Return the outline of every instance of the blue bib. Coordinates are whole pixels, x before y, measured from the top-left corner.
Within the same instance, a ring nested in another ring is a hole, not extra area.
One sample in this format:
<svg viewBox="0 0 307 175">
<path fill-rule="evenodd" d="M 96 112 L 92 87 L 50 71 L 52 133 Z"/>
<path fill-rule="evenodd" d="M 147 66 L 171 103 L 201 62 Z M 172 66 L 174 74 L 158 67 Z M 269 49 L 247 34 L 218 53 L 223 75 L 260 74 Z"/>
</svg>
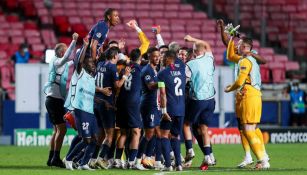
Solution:
<svg viewBox="0 0 307 175">
<path fill-rule="evenodd" d="M 54 63 L 57 58 L 54 58 L 49 64 L 49 74 L 48 81 L 44 87 L 44 91 L 46 94 L 52 90 L 54 88 L 59 88 L 62 97 L 65 98 L 66 94 L 66 85 L 68 77 L 69 70 L 69 66 L 67 62 L 64 66 L 66 66 L 65 67 L 63 72 L 57 72 L 57 70 L 54 65 Z"/>
<path fill-rule="evenodd" d="M 79 109 L 86 112 L 94 114 L 94 109 L 93 111 L 94 105 L 95 85 L 95 79 L 83 69 L 82 69 L 81 73 L 78 75 L 78 79 L 76 87 L 76 91 L 74 99 L 72 101 L 72 107 L 75 108 Z"/>
<path fill-rule="evenodd" d="M 191 86 L 189 91 L 189 95 L 192 97 L 196 98 L 198 100 L 206 100 L 211 98 L 215 95 L 214 82 L 214 71 L 215 69 L 214 64 L 214 60 L 213 56 L 209 55 L 205 55 L 201 57 L 190 61 L 187 64 L 191 71 Z"/>
</svg>

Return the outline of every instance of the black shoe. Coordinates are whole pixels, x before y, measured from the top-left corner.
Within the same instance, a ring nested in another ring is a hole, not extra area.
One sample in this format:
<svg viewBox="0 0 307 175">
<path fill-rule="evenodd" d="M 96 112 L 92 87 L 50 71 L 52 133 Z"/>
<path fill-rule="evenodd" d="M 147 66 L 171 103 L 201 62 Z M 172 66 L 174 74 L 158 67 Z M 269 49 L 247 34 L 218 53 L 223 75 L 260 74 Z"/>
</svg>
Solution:
<svg viewBox="0 0 307 175">
<path fill-rule="evenodd" d="M 52 159 L 50 163 L 52 165 L 50 166 L 55 166 L 61 168 L 65 168 L 65 166 L 63 162 L 61 161 L 63 160 L 57 159 Z"/>
<path fill-rule="evenodd" d="M 48 159 L 47 164 L 46 162 L 47 166 L 52 166 L 51 163 L 51 159 Z"/>
</svg>

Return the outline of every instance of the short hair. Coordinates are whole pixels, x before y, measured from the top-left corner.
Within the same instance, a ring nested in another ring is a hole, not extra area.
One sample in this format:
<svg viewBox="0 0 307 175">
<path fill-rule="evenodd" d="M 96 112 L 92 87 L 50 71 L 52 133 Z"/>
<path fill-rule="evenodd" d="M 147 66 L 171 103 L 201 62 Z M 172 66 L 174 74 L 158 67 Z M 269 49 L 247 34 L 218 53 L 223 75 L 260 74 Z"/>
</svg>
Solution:
<svg viewBox="0 0 307 175">
<path fill-rule="evenodd" d="M 114 12 L 112 11 L 117 11 L 113 8 L 107 8 L 104 13 L 104 19 L 105 21 L 109 21 L 108 15 L 109 16 Z"/>
<path fill-rule="evenodd" d="M 132 62 L 134 62 L 138 61 L 141 57 L 141 53 L 140 49 L 136 48 L 137 49 L 133 49 L 130 53 L 130 55 L 129 55 Z"/>
<path fill-rule="evenodd" d="M 242 43 L 246 43 L 246 44 L 250 45 L 251 48 L 249 49 L 252 50 L 253 46 L 253 40 L 251 38 L 247 37 L 243 37 L 241 38 L 242 42 Z"/>
<path fill-rule="evenodd" d="M 111 40 L 108 44 L 109 47 L 111 44 L 118 44 L 116 45 L 120 44 L 115 40 Z"/>
<path fill-rule="evenodd" d="M 195 49 L 194 47 L 195 50 L 200 52 L 205 51 L 205 44 L 202 42 L 196 42 L 195 45 Z"/>
<path fill-rule="evenodd" d="M 147 52 L 147 56 L 149 57 L 153 52 L 158 51 L 159 51 L 159 49 L 155 47 L 150 47 Z"/>
<path fill-rule="evenodd" d="M 159 51 L 160 50 L 164 48 L 168 49 L 168 45 L 163 45 L 159 47 Z"/>
<path fill-rule="evenodd" d="M 166 51 L 164 55 L 164 58 L 169 58 L 173 60 L 177 59 L 175 58 L 177 57 L 175 52 L 170 50 L 168 51 Z"/>
<path fill-rule="evenodd" d="M 184 50 L 188 52 L 189 48 L 187 47 L 181 47 L 180 50 Z"/>
<path fill-rule="evenodd" d="M 105 56 L 106 54 L 106 59 L 109 60 L 113 59 L 120 51 L 118 47 L 113 47 L 109 48 L 107 51 L 106 49 Z"/>
<path fill-rule="evenodd" d="M 55 55 L 56 57 L 60 57 L 60 52 L 62 52 L 64 47 L 67 45 L 64 43 L 60 43 L 56 44 L 54 51 L 55 49 Z"/>
<path fill-rule="evenodd" d="M 178 53 L 180 49 L 180 45 L 176 42 L 171 42 L 169 45 L 169 50 L 171 51 L 175 51 L 173 52 Z"/>
</svg>

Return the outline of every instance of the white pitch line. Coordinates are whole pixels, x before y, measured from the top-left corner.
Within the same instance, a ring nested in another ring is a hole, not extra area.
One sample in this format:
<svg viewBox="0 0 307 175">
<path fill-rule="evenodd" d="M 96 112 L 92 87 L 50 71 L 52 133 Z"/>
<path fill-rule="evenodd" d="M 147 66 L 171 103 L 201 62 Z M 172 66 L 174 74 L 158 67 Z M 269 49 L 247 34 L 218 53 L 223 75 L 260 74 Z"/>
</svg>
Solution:
<svg viewBox="0 0 307 175">
<path fill-rule="evenodd" d="M 174 174 L 187 173 L 192 171 L 175 171 L 173 172 L 162 172 L 152 174 L 154 175 L 163 175 L 170 174 Z"/>
</svg>

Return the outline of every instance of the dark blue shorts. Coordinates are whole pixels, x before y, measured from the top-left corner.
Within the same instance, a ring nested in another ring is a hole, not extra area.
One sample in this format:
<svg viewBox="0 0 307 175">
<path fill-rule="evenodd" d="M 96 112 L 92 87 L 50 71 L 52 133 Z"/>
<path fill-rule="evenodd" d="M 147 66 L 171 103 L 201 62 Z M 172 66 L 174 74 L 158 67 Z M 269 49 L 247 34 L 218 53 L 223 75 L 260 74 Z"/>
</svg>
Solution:
<svg viewBox="0 0 307 175">
<path fill-rule="evenodd" d="M 160 125 L 161 114 L 157 107 L 147 106 L 141 106 L 141 115 L 143 120 L 143 124 L 144 128 L 155 128 L 155 127 Z"/>
<path fill-rule="evenodd" d="M 75 116 L 76 124 L 78 132 L 79 135 L 83 137 L 81 138 L 90 138 L 96 135 L 97 133 L 97 123 L 96 118 L 93 114 L 77 109 L 74 110 Z"/>
<path fill-rule="evenodd" d="M 106 109 L 105 105 L 103 104 L 96 104 L 94 110 L 95 115 L 97 120 L 98 126 L 100 128 L 115 128 L 115 120 L 116 122 L 115 111 L 112 109 Z"/>
<path fill-rule="evenodd" d="M 183 126 L 184 117 L 182 116 L 174 116 L 176 117 L 171 116 L 172 121 L 161 120 L 160 127 L 160 129 L 165 130 L 170 130 L 170 132 L 172 135 L 177 137 L 177 136 L 181 134 Z"/>
<path fill-rule="evenodd" d="M 192 124 L 196 124 L 195 123 L 208 125 L 208 123 L 209 119 L 213 117 L 215 108 L 215 99 L 213 98 L 214 99 L 204 100 L 195 100 L 189 99 L 187 103 L 186 114 L 186 118 L 184 119 L 188 121 Z"/>
<path fill-rule="evenodd" d="M 140 104 L 136 104 L 134 105 L 118 105 L 117 109 L 116 118 L 116 123 L 117 127 L 125 129 L 134 128 L 142 128 L 143 124 L 143 123 L 140 112 Z"/>
</svg>

